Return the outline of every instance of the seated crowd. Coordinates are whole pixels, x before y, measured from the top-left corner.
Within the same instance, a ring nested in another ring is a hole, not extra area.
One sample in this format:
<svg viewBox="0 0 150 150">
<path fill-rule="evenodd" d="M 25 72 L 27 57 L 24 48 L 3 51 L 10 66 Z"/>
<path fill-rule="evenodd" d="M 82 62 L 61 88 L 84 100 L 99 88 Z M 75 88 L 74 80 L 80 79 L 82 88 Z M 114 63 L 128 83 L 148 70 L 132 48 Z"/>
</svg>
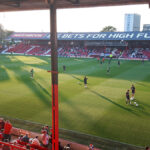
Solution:
<svg viewBox="0 0 150 150">
<path fill-rule="evenodd" d="M 127 49 L 127 50 L 123 52 L 122 58 L 134 58 L 132 59 L 136 58 L 145 59 L 150 59 L 150 49 L 149 48 L 143 49 L 145 48 L 131 48 Z"/>
<path fill-rule="evenodd" d="M 111 54 L 113 54 L 114 57 L 129 58 L 139 58 L 150 59 L 150 48 L 131 48 L 127 47 L 123 49 L 115 47 L 96 46 L 92 46 L 74 45 L 69 45 L 65 44 L 63 45 L 59 45 L 58 48 L 58 56 L 61 57 L 95 57 L 103 55 L 101 56 L 107 57 Z M 47 44 L 27 44 L 23 42 L 18 44 L 11 46 L 13 47 L 8 47 L 4 49 L 4 53 L 11 53 L 13 54 L 18 53 L 26 55 L 39 55 L 43 56 L 47 55 L 51 55 L 51 49 L 49 45 Z M 123 54 L 120 56 L 121 52 Z M 2 50 L 1 52 L 3 53 Z"/>
<path fill-rule="evenodd" d="M 36 136 L 33 138 L 31 138 L 29 134 L 22 135 L 22 133 L 15 141 L 14 138 L 12 139 L 11 131 L 12 127 L 12 125 L 7 119 L 5 122 L 3 118 L 1 118 L 0 121 L 0 141 L 7 143 L 7 144 L 0 144 L 0 148 L 3 150 L 9 150 L 11 149 L 9 145 L 8 147 L 8 143 L 11 145 L 13 144 L 13 145 L 21 147 L 26 149 L 33 150 L 37 150 L 35 149 L 42 150 L 51 150 L 52 148 L 52 135 L 48 126 L 45 126 L 42 128 L 40 138 L 37 136 Z M 59 141 L 59 150 L 71 150 L 70 145 L 70 144 L 65 145 L 67 146 L 62 147 L 61 143 Z"/>
</svg>

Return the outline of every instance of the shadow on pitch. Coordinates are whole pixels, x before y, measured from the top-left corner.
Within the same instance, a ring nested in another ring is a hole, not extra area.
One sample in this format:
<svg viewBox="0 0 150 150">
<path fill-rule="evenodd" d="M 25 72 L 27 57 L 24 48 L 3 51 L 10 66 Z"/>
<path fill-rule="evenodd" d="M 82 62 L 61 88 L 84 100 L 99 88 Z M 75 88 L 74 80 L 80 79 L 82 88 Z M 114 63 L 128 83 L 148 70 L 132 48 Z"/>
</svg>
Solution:
<svg viewBox="0 0 150 150">
<path fill-rule="evenodd" d="M 85 118 L 89 118 L 88 114 L 82 107 L 82 105 L 84 105 L 84 103 L 82 104 L 78 103 L 67 98 L 66 97 L 63 93 L 59 92 L 59 98 L 61 101 L 59 104 L 59 113 L 60 111 L 59 117 L 60 121 L 64 123 L 62 124 L 66 127 L 71 129 L 72 128 L 76 128 L 76 125 L 74 123 L 74 120 L 76 120 L 75 123 L 78 120 L 80 123 L 80 119 Z M 66 110 L 66 106 L 70 109 L 68 110 L 67 108 Z M 73 122 L 69 122 L 72 120 Z M 84 126 L 87 127 L 87 125 Z"/>
<path fill-rule="evenodd" d="M 82 82 L 84 81 L 79 78 L 73 75 L 71 75 L 73 78 L 81 82 Z"/>
<path fill-rule="evenodd" d="M 111 70 L 110 68 L 110 73 L 108 76 L 107 73 L 108 60 L 105 60 L 105 62 L 103 65 L 99 66 L 99 63 L 95 63 L 98 61 L 95 59 L 91 59 L 90 61 L 86 61 L 81 63 L 73 63 L 68 66 L 70 67 L 67 67 L 67 72 L 64 73 L 66 74 L 82 75 L 84 76 L 85 74 L 90 77 L 90 76 L 95 77 L 97 77 L 106 79 L 113 78 L 118 79 L 131 80 L 129 81 L 135 80 L 135 78 L 136 74 L 129 71 L 132 69 L 133 69 L 138 66 L 142 64 L 141 63 L 134 61 L 125 61 L 121 60 L 121 66 L 118 68 L 117 60 L 112 59 L 111 64 L 110 62 Z M 49 58 L 45 57 L 35 56 L 42 60 L 46 61 L 48 64 L 44 64 L 41 66 L 38 64 L 30 64 L 30 66 L 39 68 L 45 70 L 52 70 L 50 69 L 51 67 Z M 61 61 L 62 59 L 67 60 L 67 58 L 60 58 L 58 62 L 58 69 L 61 74 L 62 72 L 62 62 L 63 64 L 65 63 Z M 136 81 L 140 81 L 142 79 L 138 78 L 137 77 Z M 95 69 L 92 70 L 92 68 L 94 65 Z M 69 61 L 72 58 L 68 58 Z M 124 75 L 125 72 L 127 72 L 128 73 Z M 73 77 L 78 80 L 75 76 Z M 121 75 L 122 73 L 123 75 L 123 76 Z M 74 60 L 73 58 L 72 60 Z M 91 71 L 90 69 L 91 67 Z M 80 82 L 80 79 L 79 80 Z"/>
<path fill-rule="evenodd" d="M 145 111 L 145 107 L 146 107 L 150 108 L 150 105 L 146 103 L 140 101 L 140 102 L 137 103 L 139 104 L 138 111 L 142 114 L 143 114 L 147 116 L 150 116 L 150 113 Z"/>
<path fill-rule="evenodd" d="M 48 95 L 51 96 L 51 94 L 46 90 L 47 89 L 43 87 L 40 83 L 36 82 L 36 83 L 43 92 Z"/>
<path fill-rule="evenodd" d="M 140 82 L 138 82 L 136 81 L 135 83 L 141 86 L 148 87 L 149 89 L 150 86 L 147 85 Z M 148 80 L 147 82 L 149 82 Z"/>
<path fill-rule="evenodd" d="M 146 107 L 150 108 L 150 105 L 147 103 L 145 103 L 142 101 L 139 103 L 143 105 Z"/>
<path fill-rule="evenodd" d="M 11 56 L 9 57 L 5 57 L 5 62 L 8 62 L 3 64 L 5 67 L 15 73 L 14 74 L 14 75 L 17 80 L 23 83 L 38 97 L 39 97 L 39 98 L 48 108 L 51 105 L 50 100 L 50 96 L 51 96 L 46 89 L 39 84 L 33 79 L 30 78 L 30 70 L 28 71 L 23 69 L 22 66 L 26 65 L 23 62 L 16 59 L 14 62 L 12 62 L 11 57 Z M 45 92 L 47 95 L 47 96 L 44 94 Z M 13 56 L 12 57 L 13 59 Z M 44 92 L 41 92 L 42 91 Z"/>
<path fill-rule="evenodd" d="M 52 67 L 48 64 L 38 65 L 40 64 L 28 64 L 28 66 L 41 69 L 43 70 L 47 70 L 45 71 L 50 70 L 52 70 L 50 68 Z"/>
<path fill-rule="evenodd" d="M 89 90 L 89 91 L 100 97 L 105 100 L 109 102 L 122 109 L 132 113 L 135 115 L 138 115 L 134 112 L 133 111 L 133 110 L 129 108 L 127 108 L 119 104 L 104 96 L 90 89 Z"/>
<path fill-rule="evenodd" d="M 39 97 L 42 102 L 48 107 L 51 105 L 50 101 L 50 97 L 51 95 L 46 91 L 47 90 L 40 85 L 38 84 L 37 83 L 34 79 L 31 79 L 29 75 L 26 79 L 27 80 L 22 80 L 21 76 L 17 76 L 19 77 L 16 77 L 19 81 L 24 83 L 33 93 L 35 93 L 36 96 Z M 21 71 L 25 73 L 24 74 L 27 72 L 23 70 Z M 46 95 L 44 93 L 48 94 L 48 96 L 44 96 Z M 44 92 L 41 92 L 42 91 Z"/>
<path fill-rule="evenodd" d="M 10 78 L 6 70 L 7 69 L 5 69 L 0 66 L 0 82 L 6 81 L 10 79 Z"/>
</svg>

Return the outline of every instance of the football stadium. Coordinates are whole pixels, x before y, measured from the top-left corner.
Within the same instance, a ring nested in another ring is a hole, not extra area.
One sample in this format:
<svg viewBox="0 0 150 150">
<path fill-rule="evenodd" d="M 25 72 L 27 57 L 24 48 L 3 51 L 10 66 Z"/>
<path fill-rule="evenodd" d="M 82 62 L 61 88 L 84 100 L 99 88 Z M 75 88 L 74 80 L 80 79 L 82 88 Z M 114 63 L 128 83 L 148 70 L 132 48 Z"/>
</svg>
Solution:
<svg viewBox="0 0 150 150">
<path fill-rule="evenodd" d="M 150 136 L 150 75 L 150 31 L 122 32 L 68 32 L 56 33 L 55 21 L 51 24 L 52 28 L 51 33 L 43 32 L 14 32 L 5 39 L 9 44 L 1 47 L 0 52 L 0 103 L 1 107 L 0 112 L 0 149 L 8 149 L 23 150 L 27 149 L 56 150 L 124 150 L 143 150 L 150 145 L 149 135 Z M 8 1 L 3 9 L 0 0 L 0 8 L 2 7 L 2 11 L 8 11 L 24 9 L 24 10 L 37 9 L 48 9 L 46 5 L 50 5 L 50 10 L 52 14 L 51 18 L 54 19 L 55 13 L 54 9 L 60 8 L 87 7 L 98 5 L 101 6 L 134 4 L 143 3 L 135 1 L 114 2 L 111 0 L 93 0 L 93 5 L 90 0 L 75 1 L 75 6 L 73 0 L 64 1 L 55 4 L 55 0 L 51 2 L 46 1 L 41 5 L 31 0 L 33 6 L 27 4 L 28 0 L 21 5 L 14 7 L 19 1 Z M 38 141 L 42 142 L 38 145 Z"/>
</svg>

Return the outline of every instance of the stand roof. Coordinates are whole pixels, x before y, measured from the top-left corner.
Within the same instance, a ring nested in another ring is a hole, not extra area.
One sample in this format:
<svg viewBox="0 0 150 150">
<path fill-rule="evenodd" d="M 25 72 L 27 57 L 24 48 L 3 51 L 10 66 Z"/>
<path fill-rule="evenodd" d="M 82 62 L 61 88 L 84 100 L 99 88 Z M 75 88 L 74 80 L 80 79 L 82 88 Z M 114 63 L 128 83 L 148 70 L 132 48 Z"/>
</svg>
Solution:
<svg viewBox="0 0 150 150">
<path fill-rule="evenodd" d="M 124 5 L 141 4 L 149 4 L 150 6 L 150 0 L 56 0 L 56 7 L 59 8 L 74 8 L 87 7 L 104 6 L 109 6 Z M 14 11 L 31 10 L 40 10 L 49 9 L 49 3 L 54 0 L 0 0 L 0 12 L 7 11 Z"/>
</svg>

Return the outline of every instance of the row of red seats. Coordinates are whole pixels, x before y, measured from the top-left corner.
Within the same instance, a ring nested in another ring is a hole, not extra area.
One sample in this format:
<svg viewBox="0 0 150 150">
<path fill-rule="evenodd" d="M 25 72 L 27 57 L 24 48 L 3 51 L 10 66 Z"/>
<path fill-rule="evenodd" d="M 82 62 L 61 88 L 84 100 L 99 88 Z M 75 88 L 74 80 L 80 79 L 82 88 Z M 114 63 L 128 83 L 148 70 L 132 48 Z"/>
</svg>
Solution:
<svg viewBox="0 0 150 150">
<path fill-rule="evenodd" d="M 61 46 L 63 47 L 59 47 L 58 54 L 60 56 L 75 56 L 86 57 L 91 55 L 101 55 L 99 54 L 103 52 L 105 53 L 109 53 L 107 52 L 112 50 L 109 47 L 109 49 L 102 47 L 82 47 L 78 46 L 74 47 L 68 46 Z M 49 45 L 27 44 L 22 43 L 18 44 L 14 47 L 6 51 L 8 52 L 21 53 L 25 53 L 31 55 L 42 55 L 46 54 L 47 55 L 51 55 L 51 51 L 47 51 L 50 49 L 49 46 Z M 130 51 L 131 50 L 127 49 L 123 51 L 122 58 L 128 58 L 128 55 Z M 142 50 L 143 55 L 150 59 L 150 51 L 147 51 L 143 49 Z M 115 53 L 118 54 L 119 54 L 121 50 L 116 50 Z M 30 49 L 32 50 L 28 51 Z M 34 48 L 32 49 L 30 48 Z"/>
<path fill-rule="evenodd" d="M 143 51 L 143 54 L 148 57 L 149 60 L 150 58 L 150 51 Z"/>
<path fill-rule="evenodd" d="M 50 48 L 47 46 L 38 45 L 34 45 L 21 43 L 19 44 L 18 44 L 13 47 L 8 49 L 7 52 L 20 53 L 22 53 L 25 54 L 23 53 L 35 55 L 41 53 L 39 54 L 43 54 Z M 27 51 L 33 47 L 34 46 L 35 46 L 31 51 L 27 52 Z"/>
<path fill-rule="evenodd" d="M 22 43 L 19 44 L 14 46 L 15 47 L 9 48 L 7 52 L 21 53 L 25 53 L 29 48 L 30 50 L 30 45 L 26 45 Z"/>
<path fill-rule="evenodd" d="M 24 143 L 18 144 L 11 143 L 7 142 L 4 142 L 0 141 L 0 148 L 2 148 L 2 150 L 5 146 L 5 149 L 11 150 L 9 149 L 14 150 L 24 150 L 28 149 L 33 150 L 37 149 L 40 150 L 47 150 L 49 149 L 44 147 L 31 144 L 28 144 L 28 146 L 23 144 Z"/>
</svg>

